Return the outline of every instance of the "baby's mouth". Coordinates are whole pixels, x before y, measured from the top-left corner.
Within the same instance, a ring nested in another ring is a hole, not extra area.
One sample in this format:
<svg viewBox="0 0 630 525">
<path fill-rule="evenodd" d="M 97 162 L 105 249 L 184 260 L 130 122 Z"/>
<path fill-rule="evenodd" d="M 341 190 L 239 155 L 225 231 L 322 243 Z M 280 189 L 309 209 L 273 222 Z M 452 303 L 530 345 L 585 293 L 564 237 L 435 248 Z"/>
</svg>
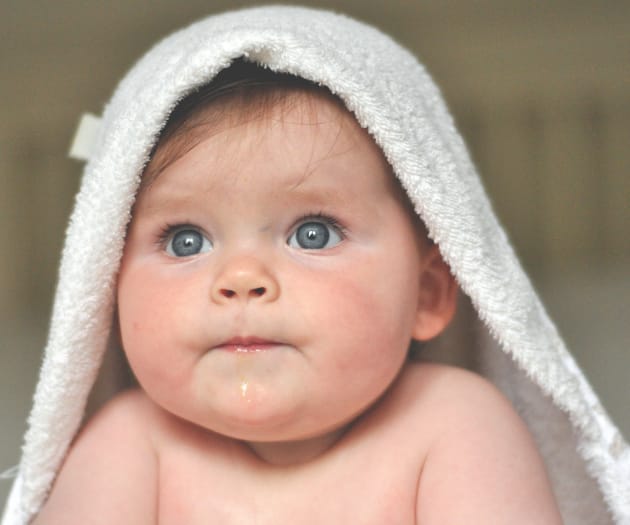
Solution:
<svg viewBox="0 0 630 525">
<path fill-rule="evenodd" d="M 235 337 L 228 340 L 215 347 L 214 349 L 240 353 L 251 353 L 268 351 L 277 348 L 282 345 L 282 343 L 257 337 Z"/>
</svg>

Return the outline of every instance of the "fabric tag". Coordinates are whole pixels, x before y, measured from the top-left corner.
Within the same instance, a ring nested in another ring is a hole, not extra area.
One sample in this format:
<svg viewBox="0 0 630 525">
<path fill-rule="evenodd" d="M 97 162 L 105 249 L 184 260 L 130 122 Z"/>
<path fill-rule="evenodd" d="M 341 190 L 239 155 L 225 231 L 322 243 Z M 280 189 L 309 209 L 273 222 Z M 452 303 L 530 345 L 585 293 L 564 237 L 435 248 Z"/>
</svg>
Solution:
<svg viewBox="0 0 630 525">
<path fill-rule="evenodd" d="M 10 468 L 5 471 L 0 473 L 0 480 L 6 480 L 15 478 L 17 476 L 19 469 L 19 465 Z"/>
<path fill-rule="evenodd" d="M 99 133 L 101 124 L 101 118 L 89 113 L 84 113 L 81 118 L 76 132 L 69 152 L 69 157 L 79 160 L 87 161 L 91 155 Z"/>
</svg>

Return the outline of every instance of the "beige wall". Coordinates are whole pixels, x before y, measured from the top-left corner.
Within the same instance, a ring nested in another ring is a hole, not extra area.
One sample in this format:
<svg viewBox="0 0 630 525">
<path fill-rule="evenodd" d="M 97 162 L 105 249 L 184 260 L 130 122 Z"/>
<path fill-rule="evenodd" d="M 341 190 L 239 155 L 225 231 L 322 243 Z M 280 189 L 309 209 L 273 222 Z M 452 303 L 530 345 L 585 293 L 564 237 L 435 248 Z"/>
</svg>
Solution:
<svg viewBox="0 0 630 525">
<path fill-rule="evenodd" d="M 568 341 L 615 419 L 629 436 L 630 331 L 628 327 L 630 296 L 630 176 L 630 3 L 623 1 L 560 1 L 540 3 L 511 0 L 438 0 L 377 2 L 342 0 L 302 3 L 333 7 L 378 25 L 421 56 L 445 92 L 479 166 L 500 215 L 526 265 Z M 115 84 L 136 58 L 157 38 L 203 15 L 229 7 L 233 2 L 191 0 L 186 2 L 126 0 L 106 2 L 26 2 L 4 0 L 0 5 L 0 385 L 0 470 L 17 462 L 19 446 L 44 338 L 63 232 L 82 166 L 65 156 L 81 111 L 100 113 Z M 0 482 L 0 501 L 8 484 Z"/>
</svg>

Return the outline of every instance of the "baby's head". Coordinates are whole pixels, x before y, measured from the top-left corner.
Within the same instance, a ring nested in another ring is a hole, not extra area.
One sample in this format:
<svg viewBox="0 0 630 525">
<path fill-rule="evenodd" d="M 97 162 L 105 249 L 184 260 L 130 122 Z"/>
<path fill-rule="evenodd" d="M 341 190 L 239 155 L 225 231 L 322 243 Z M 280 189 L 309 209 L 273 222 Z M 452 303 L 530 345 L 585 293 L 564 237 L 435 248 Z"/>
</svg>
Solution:
<svg viewBox="0 0 630 525">
<path fill-rule="evenodd" d="M 128 233 L 118 286 L 118 310 L 123 347 L 142 388 L 163 408 L 202 427 L 246 441 L 283 441 L 309 438 L 338 430 L 375 402 L 394 380 L 405 362 L 410 339 L 427 340 L 441 332 L 451 319 L 455 305 L 455 284 L 435 245 L 431 244 L 379 147 L 337 98 L 326 89 L 289 75 L 276 73 L 239 61 L 202 90 L 187 97 L 173 112 L 146 167 Z"/>
</svg>

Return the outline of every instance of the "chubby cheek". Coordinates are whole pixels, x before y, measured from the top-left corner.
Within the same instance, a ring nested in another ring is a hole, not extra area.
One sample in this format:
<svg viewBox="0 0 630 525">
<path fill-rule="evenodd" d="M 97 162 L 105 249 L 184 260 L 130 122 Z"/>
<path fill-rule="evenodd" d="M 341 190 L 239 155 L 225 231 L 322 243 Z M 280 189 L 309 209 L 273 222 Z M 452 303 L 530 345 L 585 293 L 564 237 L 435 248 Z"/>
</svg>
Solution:
<svg viewBox="0 0 630 525">
<path fill-rule="evenodd" d="M 415 267 L 411 264 L 402 268 L 400 263 L 392 265 L 368 261 L 343 271 L 333 272 L 311 281 L 310 293 L 304 294 L 303 310 L 312 324 L 336 349 L 332 356 L 336 371 L 347 379 L 356 378 L 359 373 L 363 379 L 378 383 L 391 381 L 404 361 L 410 339 L 417 297 L 415 282 L 408 277 Z M 401 279 L 395 274 L 408 276 Z"/>
<path fill-rule="evenodd" d="M 184 383 L 187 369 L 193 356 L 181 350 L 187 346 L 185 341 L 178 341 L 178 334 L 183 331 L 179 329 L 191 321 L 186 319 L 188 311 L 182 307 L 180 294 L 185 287 L 185 282 L 176 287 L 167 285 L 167 281 L 155 272 L 145 271 L 140 268 L 128 268 L 121 272 L 118 288 L 118 311 L 122 345 L 134 373 L 144 388 L 150 392 L 156 388 L 175 388 Z"/>
</svg>

